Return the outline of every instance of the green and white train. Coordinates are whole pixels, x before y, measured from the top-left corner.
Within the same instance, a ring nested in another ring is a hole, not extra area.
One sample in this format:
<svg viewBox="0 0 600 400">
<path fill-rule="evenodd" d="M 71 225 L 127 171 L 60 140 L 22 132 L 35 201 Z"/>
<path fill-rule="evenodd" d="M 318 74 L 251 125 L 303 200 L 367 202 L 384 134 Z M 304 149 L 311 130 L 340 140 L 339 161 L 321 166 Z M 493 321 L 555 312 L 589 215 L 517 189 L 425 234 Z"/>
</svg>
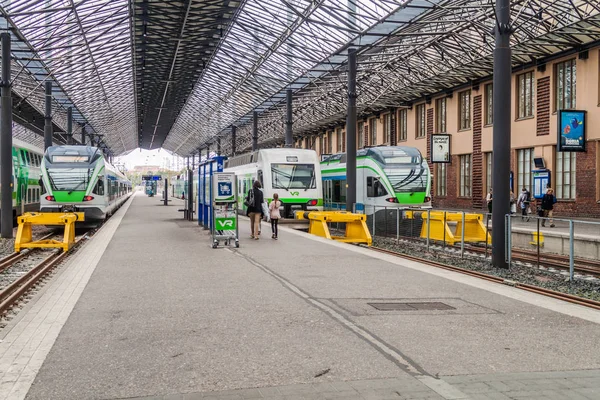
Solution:
<svg viewBox="0 0 600 400">
<path fill-rule="evenodd" d="M 40 166 L 42 162 L 42 156 L 43 152 L 41 149 L 14 138 L 13 143 L 12 154 L 13 158 L 12 169 L 12 199 L 13 219 L 25 212 L 39 211 L 41 191 L 39 183 L 40 173 Z"/>
<path fill-rule="evenodd" d="M 287 148 L 275 148 L 273 149 L 263 149 L 227 159 L 224 166 L 224 172 L 235 172 L 238 182 L 238 209 L 245 211 L 244 199 L 252 185 L 254 180 L 258 179 L 261 183 L 266 201 L 270 202 L 273 198 L 273 194 L 277 193 L 282 204 L 281 216 L 285 218 L 294 218 L 294 210 L 322 210 L 323 203 L 321 173 L 319 167 L 319 159 L 315 150 Z"/>
<path fill-rule="evenodd" d="M 87 146 L 53 146 L 48 148 L 43 158 L 41 168 L 42 184 L 42 197 L 40 203 L 40 212 L 47 212 L 79 211 L 85 213 L 85 225 L 93 226 L 101 223 L 119 207 L 131 195 L 132 189 L 131 182 L 119 171 L 110 164 L 98 148 Z"/>
<path fill-rule="evenodd" d="M 376 209 L 417 207 L 422 208 L 431 208 L 431 177 L 428 165 L 418 149 L 412 147 L 398 146 L 382 146 L 362 149 L 357 152 L 357 185 L 356 202 L 364 206 L 364 212 L 371 215 Z M 339 153 L 325 158 L 321 163 L 321 172 L 324 190 L 324 204 L 326 209 L 345 209 L 346 195 L 346 153 Z"/>
</svg>

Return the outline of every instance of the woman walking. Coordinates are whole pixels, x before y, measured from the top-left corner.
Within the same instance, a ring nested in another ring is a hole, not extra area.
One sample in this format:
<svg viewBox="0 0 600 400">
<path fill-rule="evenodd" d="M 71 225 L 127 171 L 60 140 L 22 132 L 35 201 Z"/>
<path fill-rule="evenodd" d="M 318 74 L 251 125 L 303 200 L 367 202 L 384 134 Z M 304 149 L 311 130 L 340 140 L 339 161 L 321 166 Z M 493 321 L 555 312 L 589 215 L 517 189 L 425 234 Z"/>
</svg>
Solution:
<svg viewBox="0 0 600 400">
<path fill-rule="evenodd" d="M 279 209 L 281 206 L 281 201 L 279 201 L 278 195 L 276 192 L 273 196 L 273 200 L 269 206 L 269 213 L 271 222 L 272 232 L 272 238 L 278 240 L 278 220 L 281 218 Z"/>
<path fill-rule="evenodd" d="M 251 238 L 257 240 L 259 239 L 260 223 L 262 211 L 262 204 L 264 200 L 263 194 L 260 189 L 261 185 L 259 181 L 255 180 L 252 188 L 248 192 L 245 202 L 247 209 L 247 214 L 250 219 L 251 229 Z"/>
</svg>

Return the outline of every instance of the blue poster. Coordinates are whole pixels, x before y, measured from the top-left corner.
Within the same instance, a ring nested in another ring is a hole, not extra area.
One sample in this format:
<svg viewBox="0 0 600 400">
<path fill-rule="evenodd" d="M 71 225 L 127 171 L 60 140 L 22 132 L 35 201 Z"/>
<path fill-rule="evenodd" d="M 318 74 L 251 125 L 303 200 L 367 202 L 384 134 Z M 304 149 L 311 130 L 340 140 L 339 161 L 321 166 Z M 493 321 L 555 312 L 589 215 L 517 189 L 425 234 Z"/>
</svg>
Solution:
<svg viewBox="0 0 600 400">
<path fill-rule="evenodd" d="M 558 151 L 572 152 L 573 151 L 580 152 L 585 151 L 586 132 L 585 131 L 586 111 L 576 110 L 560 110 L 558 113 Z"/>
</svg>

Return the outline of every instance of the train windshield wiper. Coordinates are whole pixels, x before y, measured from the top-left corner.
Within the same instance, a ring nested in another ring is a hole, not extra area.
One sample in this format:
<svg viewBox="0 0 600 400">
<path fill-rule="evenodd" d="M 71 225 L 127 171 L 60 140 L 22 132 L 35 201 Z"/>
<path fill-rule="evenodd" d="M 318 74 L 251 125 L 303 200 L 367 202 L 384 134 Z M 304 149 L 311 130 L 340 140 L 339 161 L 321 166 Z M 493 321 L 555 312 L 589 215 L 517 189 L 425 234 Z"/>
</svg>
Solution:
<svg viewBox="0 0 600 400">
<path fill-rule="evenodd" d="M 72 192 L 73 192 L 82 185 L 85 184 L 87 185 L 87 181 L 85 180 L 82 181 L 75 186 L 75 187 L 70 190 L 69 189 L 68 195 L 72 194 Z"/>
</svg>

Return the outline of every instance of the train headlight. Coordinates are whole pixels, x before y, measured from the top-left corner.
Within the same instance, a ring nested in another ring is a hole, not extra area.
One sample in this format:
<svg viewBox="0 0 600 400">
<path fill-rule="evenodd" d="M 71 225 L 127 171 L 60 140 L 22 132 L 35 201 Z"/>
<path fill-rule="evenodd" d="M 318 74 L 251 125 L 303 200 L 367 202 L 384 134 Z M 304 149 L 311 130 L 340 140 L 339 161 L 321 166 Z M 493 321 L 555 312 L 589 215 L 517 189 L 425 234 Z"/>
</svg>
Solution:
<svg viewBox="0 0 600 400">
<path fill-rule="evenodd" d="M 386 201 L 392 203 L 397 203 L 399 202 L 397 198 L 393 197 L 388 197 L 390 198 L 386 198 Z"/>
<path fill-rule="evenodd" d="M 88 196 L 84 196 L 83 199 L 83 201 L 90 201 L 94 199 L 94 197 L 92 196 L 86 195 Z"/>
<path fill-rule="evenodd" d="M 310 199 L 312 200 L 309 200 L 307 204 L 310 206 L 316 206 L 318 204 L 318 200 L 314 199 Z"/>
<path fill-rule="evenodd" d="M 53 196 L 47 195 L 49 196 L 45 196 L 45 199 L 48 201 L 55 201 L 55 197 Z"/>
</svg>

